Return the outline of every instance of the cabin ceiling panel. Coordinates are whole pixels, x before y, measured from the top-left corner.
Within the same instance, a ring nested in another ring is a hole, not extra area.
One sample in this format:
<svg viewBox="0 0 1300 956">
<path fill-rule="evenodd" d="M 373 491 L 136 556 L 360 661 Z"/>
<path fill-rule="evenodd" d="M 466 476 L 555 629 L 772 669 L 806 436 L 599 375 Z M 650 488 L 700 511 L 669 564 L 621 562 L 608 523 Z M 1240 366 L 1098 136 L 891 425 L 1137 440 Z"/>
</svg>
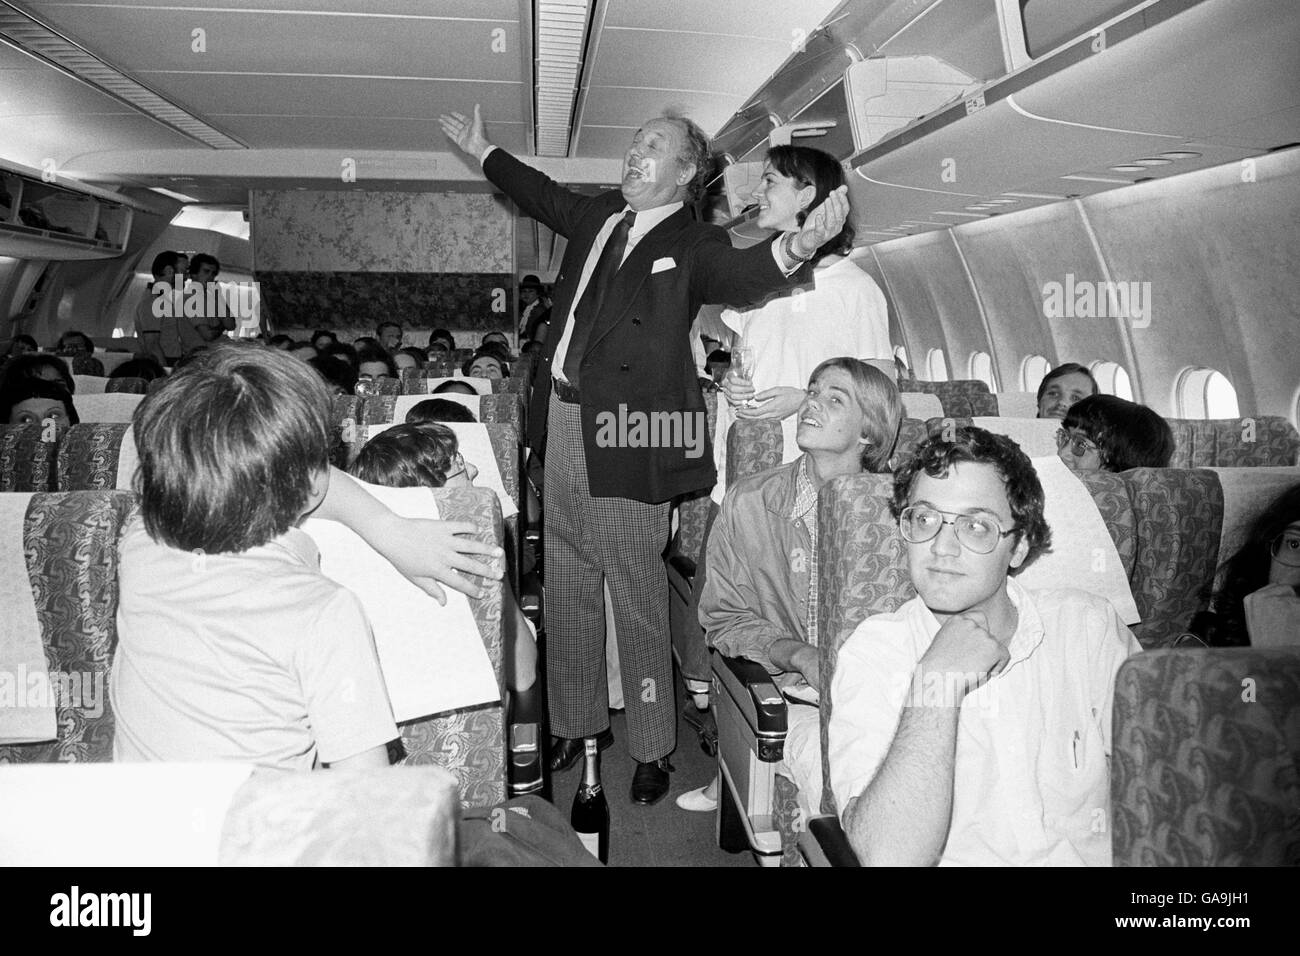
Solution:
<svg viewBox="0 0 1300 956">
<path fill-rule="evenodd" d="M 605 29 L 610 27 L 681 31 L 716 35 L 741 41 L 755 39 L 782 41 L 788 48 L 795 30 L 811 32 L 837 4 L 840 0 L 807 0 L 794 4 L 786 0 L 714 0 L 673 4 L 669 10 L 666 5 L 628 0 L 608 0 Z"/>
<path fill-rule="evenodd" d="M 192 140 L 140 114 L 82 114 L 76 118 L 79 133 L 77 143 L 70 143 L 66 134 L 66 116 L 56 114 L 0 117 L 0 155 L 9 160 L 39 169 L 46 158 L 54 159 L 57 168 L 75 176 L 78 162 L 87 153 L 70 151 L 78 146 L 100 149 L 176 149 L 194 145 Z"/>
<path fill-rule="evenodd" d="M 223 10 L 273 10 L 360 16 L 371 15 L 425 17 L 443 17 L 453 19 L 466 19 L 467 0 L 311 0 L 310 6 L 301 0 L 167 0 L 166 7 L 170 9 Z M 519 11 L 518 0 L 472 0 L 473 17 L 488 19 L 516 19 Z M 82 7 L 88 4 L 58 0 L 25 0 L 24 6 L 45 16 L 46 12 L 69 7 Z M 95 7 L 128 8 L 141 6 L 141 0 L 97 0 Z"/>
<path fill-rule="evenodd" d="M 212 114 L 211 120 L 232 135 L 266 149 L 314 149 L 369 150 L 380 142 L 386 150 L 428 152 L 441 152 L 447 148 L 447 141 L 436 119 L 396 118 L 361 116 L 255 116 Z M 519 123 L 493 123 L 492 140 L 504 149 L 516 152 L 524 150 L 525 127 Z"/>
<path fill-rule="evenodd" d="M 634 126 L 604 126 L 588 125 L 584 123 L 581 129 L 579 141 L 575 153 L 581 156 L 597 156 L 622 157 L 630 145 L 638 127 Z"/>
<path fill-rule="evenodd" d="M 584 131 L 590 126 L 611 126 L 624 127 L 632 123 L 634 131 L 644 121 L 661 114 L 669 107 L 680 109 L 707 131 L 727 119 L 734 107 L 734 97 L 729 94 L 709 93 L 692 93 L 686 96 L 681 90 L 600 86 L 591 88 L 587 92 L 582 114 Z M 579 152 L 587 154 L 585 134 L 579 144 Z"/>
<path fill-rule="evenodd" d="M 765 63 L 776 57 L 782 58 L 790 52 L 789 45 L 780 41 L 758 40 L 739 45 L 726 46 L 721 37 L 671 31 L 623 30 L 606 28 L 601 34 L 597 53 L 590 72 L 590 86 L 597 87 L 608 85 L 661 88 L 680 91 L 729 94 L 737 99 L 733 110 L 767 77 Z"/>
</svg>

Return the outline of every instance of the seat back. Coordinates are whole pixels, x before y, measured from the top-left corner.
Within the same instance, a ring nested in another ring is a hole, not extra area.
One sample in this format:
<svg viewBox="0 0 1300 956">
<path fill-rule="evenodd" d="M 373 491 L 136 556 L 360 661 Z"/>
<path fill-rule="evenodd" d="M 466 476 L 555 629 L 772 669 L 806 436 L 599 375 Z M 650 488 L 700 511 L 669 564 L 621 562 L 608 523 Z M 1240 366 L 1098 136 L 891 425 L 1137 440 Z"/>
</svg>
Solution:
<svg viewBox="0 0 1300 956">
<path fill-rule="evenodd" d="M 456 775 L 463 804 L 470 806 L 490 806 L 505 800 L 506 780 L 506 735 L 504 706 L 498 702 L 443 713 L 400 725 L 406 764 L 440 766 Z M 500 508 L 495 495 L 485 488 L 437 489 L 433 491 L 442 520 L 472 522 L 477 528 L 473 538 L 502 548 L 504 537 Z M 504 585 L 488 587 L 483 598 L 470 598 L 471 608 L 503 695 L 505 691 L 503 612 Z"/>
<path fill-rule="evenodd" d="M 120 377 L 114 378 L 110 377 L 107 381 L 105 387 L 105 393 L 115 393 L 146 394 L 148 384 L 145 379 L 138 377 Z"/>
<path fill-rule="evenodd" d="M 1035 393 L 1019 391 L 999 392 L 994 394 L 997 410 L 996 414 L 1002 417 L 1023 418 L 1036 418 L 1038 413 L 1038 405 Z"/>
<path fill-rule="evenodd" d="M 1287 418 L 1276 416 L 1258 416 L 1218 420 L 1167 419 L 1175 438 L 1175 448 L 1170 467 L 1230 467 L 1291 466 L 1300 463 L 1300 434 Z"/>
<path fill-rule="evenodd" d="M 143 399 L 143 395 L 128 393 L 104 393 L 84 395 L 78 394 L 73 398 L 81 423 L 122 423 L 132 421 L 135 410 Z"/>
<path fill-rule="evenodd" d="M 127 492 L 99 491 L 35 494 L 29 499 L 23 526 L 23 557 L 35 601 L 36 613 L 51 679 L 61 676 L 82 689 L 80 698 L 72 701 L 60 694 L 55 702 L 59 737 L 53 742 L 0 746 L 0 763 L 61 762 L 110 762 L 114 722 L 107 695 L 109 669 L 117 638 L 115 615 L 118 601 L 118 534 L 135 509 L 135 497 Z"/>
<path fill-rule="evenodd" d="M 130 476 L 122 476 L 126 482 L 119 481 L 119 465 L 124 435 L 133 427 L 126 423 L 96 423 L 72 426 L 63 437 L 58 448 L 56 488 L 60 491 L 106 491 L 129 485 Z"/>
<path fill-rule="evenodd" d="M 57 429 L 47 429 L 43 424 L 34 423 L 22 425 L 0 425 L 0 492 L 45 492 L 55 489 L 55 465 L 60 437 Z"/>
<path fill-rule="evenodd" d="M 936 382 L 914 381 L 901 384 L 900 389 L 905 392 L 925 392 L 936 395 L 941 401 L 944 416 L 956 417 L 994 416 L 998 414 L 996 398 L 989 391 L 987 384 L 979 380 L 954 380 Z"/>
<path fill-rule="evenodd" d="M 726 441 L 727 464 L 726 469 L 728 488 L 744 478 L 781 466 L 784 447 L 783 431 L 779 421 L 771 420 L 736 419 L 729 430 Z"/>
<path fill-rule="evenodd" d="M 1296 649 L 1192 648 L 1154 651 L 1129 658 L 1117 673 L 1113 707 L 1111 784 L 1113 865 L 1117 866 L 1300 866 L 1300 653 Z"/>
</svg>

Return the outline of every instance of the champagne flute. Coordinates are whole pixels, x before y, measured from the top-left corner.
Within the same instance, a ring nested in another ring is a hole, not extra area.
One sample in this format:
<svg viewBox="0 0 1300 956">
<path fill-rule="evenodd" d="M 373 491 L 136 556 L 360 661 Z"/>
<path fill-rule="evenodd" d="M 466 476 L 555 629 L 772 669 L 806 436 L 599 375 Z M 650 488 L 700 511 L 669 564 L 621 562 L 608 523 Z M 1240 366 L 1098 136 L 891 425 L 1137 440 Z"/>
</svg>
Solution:
<svg viewBox="0 0 1300 956">
<path fill-rule="evenodd" d="M 752 346 L 744 345 L 738 345 L 732 350 L 731 363 L 731 372 L 737 378 L 752 384 L 755 356 L 755 351 Z M 748 407 L 756 407 L 759 403 L 752 397 L 739 404 Z"/>
</svg>

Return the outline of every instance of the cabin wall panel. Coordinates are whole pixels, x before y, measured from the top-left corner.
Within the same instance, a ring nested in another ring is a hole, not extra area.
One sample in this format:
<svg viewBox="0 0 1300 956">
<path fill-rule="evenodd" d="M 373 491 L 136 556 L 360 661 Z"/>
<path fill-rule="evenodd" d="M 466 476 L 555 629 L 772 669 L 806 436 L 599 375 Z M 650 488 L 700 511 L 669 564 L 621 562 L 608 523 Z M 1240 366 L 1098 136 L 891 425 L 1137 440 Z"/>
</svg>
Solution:
<svg viewBox="0 0 1300 956">
<path fill-rule="evenodd" d="M 959 257 L 946 230 L 917 236 L 876 246 L 876 260 L 888 283 L 899 322 L 905 329 L 909 357 L 918 376 L 924 378 L 925 356 L 931 348 L 942 349 L 947 355 L 950 378 L 965 378 L 969 357 L 973 351 L 990 349 L 978 311 L 979 307 Z"/>
<path fill-rule="evenodd" d="M 1300 148 L 1088 198 L 1083 204 L 1113 275 L 1150 282 L 1154 307 L 1149 327 L 1133 329 L 1133 343 L 1143 400 L 1162 414 L 1174 414 L 1173 392 L 1179 373 L 1188 366 L 1212 367 L 1226 375 L 1235 386 L 1242 414 L 1295 414 L 1294 397 L 1300 382 L 1300 229 Z"/>
<path fill-rule="evenodd" d="M 869 248 L 859 250 L 852 255 L 852 261 L 870 277 L 885 296 L 888 314 L 889 339 L 892 347 L 903 346 L 906 350 L 909 367 L 914 367 L 915 360 L 902 324 L 899 317 L 899 311 L 883 272 Z"/>
</svg>

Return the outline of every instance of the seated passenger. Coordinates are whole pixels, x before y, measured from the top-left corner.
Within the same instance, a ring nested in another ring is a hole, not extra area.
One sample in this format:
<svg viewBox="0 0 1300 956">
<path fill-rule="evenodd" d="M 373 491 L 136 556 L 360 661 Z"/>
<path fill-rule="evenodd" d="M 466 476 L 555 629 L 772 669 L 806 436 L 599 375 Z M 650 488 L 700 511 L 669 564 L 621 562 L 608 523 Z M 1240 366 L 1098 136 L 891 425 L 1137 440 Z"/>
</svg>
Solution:
<svg viewBox="0 0 1300 956">
<path fill-rule="evenodd" d="M 423 368 L 426 362 L 426 356 L 423 350 L 408 346 L 392 353 L 392 357 L 399 374 L 406 369 L 416 369 Z"/>
<path fill-rule="evenodd" d="M 166 377 L 167 373 L 164 368 L 155 358 L 145 356 L 129 360 L 121 364 L 110 373 L 109 378 L 139 378 L 147 382 Z"/>
<path fill-rule="evenodd" d="M 405 424 L 423 424 L 447 422 L 462 422 L 473 423 L 477 421 L 472 411 L 460 403 L 445 399 L 426 399 L 415 404 L 406 414 Z"/>
<path fill-rule="evenodd" d="M 369 483 L 389 487 L 472 487 L 479 470 L 460 453 L 456 433 L 440 423 L 412 424 L 408 423 L 386 429 L 368 441 L 348 470 L 352 476 Z M 537 653 L 534 633 L 512 591 L 508 593 L 507 605 L 513 618 L 505 630 L 510 646 L 506 655 L 507 682 L 513 691 L 527 691 L 536 680 Z"/>
<path fill-rule="evenodd" d="M 40 378 L 15 378 L 0 388 L 0 422 L 16 425 L 53 421 L 58 428 L 63 429 L 79 423 L 79 418 L 70 393 L 59 383 Z"/>
<path fill-rule="evenodd" d="M 892 508 L 906 546 L 908 569 L 918 595 L 891 614 L 872 615 L 843 643 L 831 685 L 833 705 L 828 734 L 831 785 L 848 839 L 864 865 L 1110 865 L 1109 766 L 1113 685 L 1117 669 L 1139 646 L 1107 600 L 1076 589 L 1027 591 L 1012 579 L 1051 544 L 1041 484 L 1028 458 L 1011 439 L 969 426 L 958 429 L 952 441 L 932 435 L 896 473 Z"/>
<path fill-rule="evenodd" d="M 402 327 L 400 323 L 390 320 L 379 323 L 376 328 L 376 336 L 380 347 L 391 354 L 401 348 L 403 337 Z"/>
<path fill-rule="evenodd" d="M 1222 566 L 1218 576 L 1219 585 L 1211 603 L 1211 611 L 1198 614 L 1188 630 L 1209 646 L 1240 646 L 1273 647 L 1300 643 L 1300 485 L 1296 485 L 1279 496 L 1252 524 L 1245 545 Z"/>
<path fill-rule="evenodd" d="M 267 343 L 269 347 L 278 350 L 288 350 L 292 348 L 294 344 L 293 337 L 283 333 L 271 336 Z"/>
<path fill-rule="evenodd" d="M 486 351 L 480 349 L 463 365 L 463 373 L 466 377 L 498 380 L 507 377 L 509 373 L 509 365 L 490 350 Z"/>
<path fill-rule="evenodd" d="M 120 540 L 118 643 L 111 671 L 110 697 L 116 720 L 114 760 L 245 761 L 288 769 L 310 769 L 314 766 L 381 767 L 388 765 L 386 744 L 397 735 L 367 619 L 356 597 L 321 574 L 317 549 L 296 524 L 323 503 L 330 485 L 328 396 L 318 377 L 299 362 L 275 350 L 223 348 L 206 351 L 140 404 L 132 428 L 140 460 L 136 481 L 142 509 Z"/>
<path fill-rule="evenodd" d="M 503 332 L 497 331 L 493 331 L 484 334 L 481 339 L 480 343 L 480 347 L 495 343 L 505 348 L 508 355 L 510 347 L 508 338 Z"/>
<path fill-rule="evenodd" d="M 477 395 L 478 393 L 472 386 L 462 381 L 449 380 L 441 383 L 434 389 L 432 394 L 445 394 L 449 393 L 469 395 Z"/>
<path fill-rule="evenodd" d="M 333 396 L 348 395 L 354 394 L 358 377 L 351 365 L 337 356 L 325 354 L 313 357 L 307 363 L 320 374 L 327 384 Z"/>
<path fill-rule="evenodd" d="M 338 342 L 337 336 L 333 332 L 326 330 L 316 330 L 312 335 L 310 339 L 310 345 L 320 352 L 326 351 Z"/>
<path fill-rule="evenodd" d="M 1099 387 L 1093 375 L 1085 366 L 1072 362 L 1063 364 L 1048 372 L 1040 382 L 1037 393 L 1038 418 L 1052 418 L 1063 419 L 1071 406 L 1082 399 L 1099 394 Z"/>
<path fill-rule="evenodd" d="M 285 348 L 289 354 L 298 359 L 307 362 L 324 353 L 318 352 L 315 346 L 308 342 L 294 342 Z"/>
<path fill-rule="evenodd" d="M 38 344 L 32 336 L 24 334 L 18 334 L 13 337 L 7 352 L 5 358 L 9 359 L 28 354 L 36 353 L 40 350 Z"/>
<path fill-rule="evenodd" d="M 96 350 L 93 341 L 85 333 L 75 330 L 69 330 L 60 337 L 57 347 L 59 353 L 77 357 L 90 356 Z"/>
<path fill-rule="evenodd" d="M 378 347 L 358 346 L 357 351 L 358 382 L 374 382 L 385 377 L 397 379 L 398 372 L 391 356 L 385 351 Z"/>
<path fill-rule="evenodd" d="M 1111 395 L 1098 395 L 1083 399 L 1071 406 L 1057 434 L 1058 456 L 1075 473 L 1103 470 L 1117 472 L 1139 467 L 1168 467 L 1174 448 L 1173 433 L 1166 421 L 1150 408 Z"/>
<path fill-rule="evenodd" d="M 64 360 L 54 355 L 41 353 L 18 356 L 10 360 L 0 372 L 0 388 L 19 380 L 37 378 L 61 384 L 71 394 L 75 394 L 75 379 Z"/>
<path fill-rule="evenodd" d="M 728 656 L 743 657 L 765 666 L 783 688 L 800 686 L 804 700 L 820 693 L 814 595 L 817 539 L 816 505 L 818 491 L 834 477 L 886 469 L 904 412 L 898 390 L 885 374 L 855 358 L 842 357 L 823 361 L 813 372 L 802 407 L 798 411 L 796 441 L 804 454 L 790 463 L 736 483 L 728 490 L 708 539 L 699 617 L 709 644 Z M 818 707 L 792 701 L 787 712 L 788 726 L 782 772 L 797 784 L 805 814 L 820 809 L 822 772 Z M 690 810 L 712 810 L 716 805 L 716 783 L 680 796 L 677 805 Z"/>
<path fill-rule="evenodd" d="M 446 328 L 436 328 L 430 332 L 427 344 L 427 348 L 433 348 L 435 344 L 440 342 L 445 350 L 450 354 L 454 354 L 456 347 L 455 341 L 451 333 Z"/>
</svg>

